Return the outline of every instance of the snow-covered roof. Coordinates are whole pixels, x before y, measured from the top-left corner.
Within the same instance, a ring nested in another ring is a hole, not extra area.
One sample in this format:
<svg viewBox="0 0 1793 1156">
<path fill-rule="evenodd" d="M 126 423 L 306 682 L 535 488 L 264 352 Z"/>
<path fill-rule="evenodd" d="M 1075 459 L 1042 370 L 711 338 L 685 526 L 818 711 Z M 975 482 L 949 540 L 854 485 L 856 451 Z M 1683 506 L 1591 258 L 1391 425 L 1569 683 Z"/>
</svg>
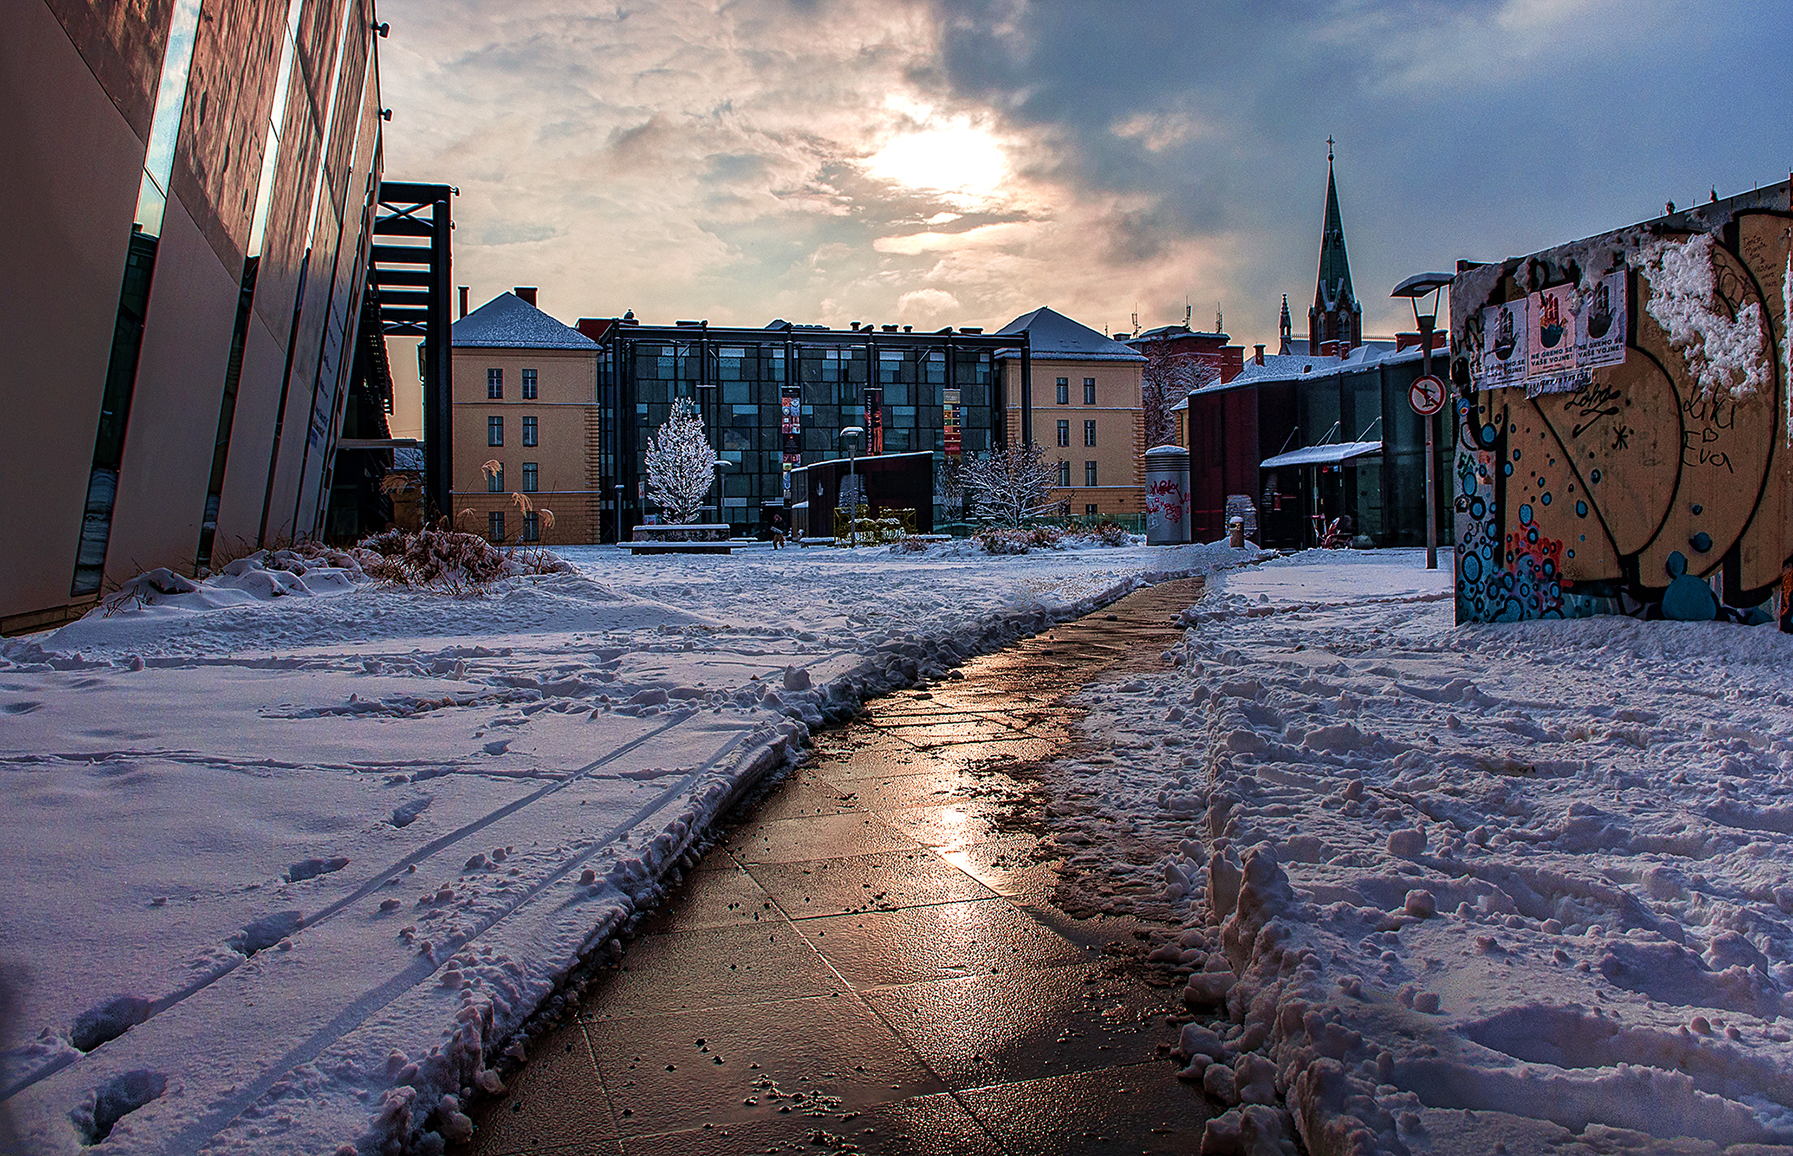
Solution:
<svg viewBox="0 0 1793 1156">
<path fill-rule="evenodd" d="M 511 293 L 503 293 L 452 325 L 452 345 L 457 348 L 596 349 L 597 344 L 580 332 L 564 324 Z"/>
<path fill-rule="evenodd" d="M 1334 464 L 1382 452 L 1383 446 L 1382 441 L 1364 441 L 1360 442 L 1329 444 L 1302 448 L 1265 459 L 1260 464 L 1260 468 L 1267 469 L 1307 465 Z"/>
<path fill-rule="evenodd" d="M 1178 325 L 1163 326 L 1139 332 L 1126 339 L 1130 342 L 1136 342 L 1185 337 L 1206 338 L 1224 343 L 1230 339 L 1229 335 L 1223 332 L 1193 331 L 1185 325 Z"/>
<path fill-rule="evenodd" d="M 1418 346 L 1396 352 L 1390 342 L 1369 342 L 1352 349 L 1345 358 L 1299 354 L 1284 355 L 1266 354 L 1262 365 L 1247 357 L 1240 373 L 1227 382 L 1207 385 L 1192 392 L 1196 394 L 1218 393 L 1253 385 L 1300 380 L 1360 370 L 1370 366 L 1401 364 L 1420 359 L 1422 351 Z M 1441 363 L 1449 355 L 1443 350 L 1434 350 L 1433 357 Z"/>
<path fill-rule="evenodd" d="M 1047 307 L 1041 307 L 1014 320 L 1000 330 L 999 334 L 1017 334 L 1025 331 L 1029 338 L 1030 353 L 1033 360 L 1105 361 L 1142 363 L 1146 360 L 1143 355 Z"/>
</svg>

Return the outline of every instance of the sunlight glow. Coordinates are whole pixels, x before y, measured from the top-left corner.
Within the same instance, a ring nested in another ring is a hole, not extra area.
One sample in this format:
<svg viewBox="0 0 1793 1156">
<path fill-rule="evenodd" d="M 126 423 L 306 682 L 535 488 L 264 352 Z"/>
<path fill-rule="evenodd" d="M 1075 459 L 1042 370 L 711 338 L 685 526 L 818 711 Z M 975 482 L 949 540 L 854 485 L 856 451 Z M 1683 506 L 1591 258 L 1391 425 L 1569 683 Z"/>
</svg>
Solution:
<svg viewBox="0 0 1793 1156">
<path fill-rule="evenodd" d="M 997 191 L 1008 173 L 1008 163 L 1000 144 L 988 130 L 972 125 L 968 119 L 960 118 L 939 127 L 933 127 L 895 137 L 865 163 L 869 174 L 914 188 L 987 197 Z"/>
</svg>

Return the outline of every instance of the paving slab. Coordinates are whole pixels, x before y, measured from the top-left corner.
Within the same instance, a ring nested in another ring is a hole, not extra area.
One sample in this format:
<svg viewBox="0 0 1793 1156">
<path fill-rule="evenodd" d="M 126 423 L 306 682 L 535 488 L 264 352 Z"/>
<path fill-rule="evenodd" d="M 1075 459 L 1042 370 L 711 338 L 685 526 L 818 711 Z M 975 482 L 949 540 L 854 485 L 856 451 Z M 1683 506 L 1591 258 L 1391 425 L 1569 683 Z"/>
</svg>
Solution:
<svg viewBox="0 0 1793 1156">
<path fill-rule="evenodd" d="M 1211 1106 L 1197 1090 L 1178 1082 L 1162 1051 L 1175 1037 L 1171 991 L 1149 985 L 1133 961 L 1142 931 L 1129 919 L 1079 917 L 1039 818 L 1049 798 L 1028 767 L 1066 753 L 1075 741 L 1076 712 L 1062 701 L 1092 678 L 1155 662 L 1175 637 L 1174 615 L 1200 592 L 1195 582 L 1139 591 L 1104 611 L 965 666 L 963 676 L 887 697 L 847 728 L 818 736 L 816 756 L 760 799 L 640 928 L 618 967 L 600 972 L 571 1023 L 538 1046 L 505 1095 L 474 1105 L 477 1136 L 455 1156 L 567 1151 L 678 1154 L 832 1150 L 900 1154 L 1195 1152 Z"/>
</svg>

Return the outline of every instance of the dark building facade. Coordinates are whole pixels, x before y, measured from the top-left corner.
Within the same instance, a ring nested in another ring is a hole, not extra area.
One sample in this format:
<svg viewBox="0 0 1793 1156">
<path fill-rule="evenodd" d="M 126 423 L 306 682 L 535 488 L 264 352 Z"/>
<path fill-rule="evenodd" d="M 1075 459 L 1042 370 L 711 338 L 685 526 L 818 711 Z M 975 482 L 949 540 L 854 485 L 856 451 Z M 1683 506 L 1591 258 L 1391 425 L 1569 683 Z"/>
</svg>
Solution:
<svg viewBox="0 0 1793 1156">
<path fill-rule="evenodd" d="M 1260 345 L 1233 378 L 1198 389 L 1189 397 L 1186 424 L 1190 452 L 1193 531 L 1198 542 L 1224 535 L 1227 520 L 1238 513 L 1256 525 L 1261 544 L 1285 548 L 1316 545 L 1318 525 L 1344 515 L 1351 519 L 1357 535 L 1380 547 L 1425 543 L 1425 427 L 1408 402 L 1408 387 L 1422 370 L 1418 339 L 1363 343 L 1360 306 L 1352 288 L 1337 191 L 1329 157 L 1327 202 L 1307 352 L 1291 352 L 1290 317 L 1285 296 L 1280 317 L 1281 352 L 1268 355 Z M 1446 494 L 1452 441 L 1441 434 L 1431 463 L 1439 493 Z M 1442 537 L 1449 534 L 1448 502 L 1441 502 L 1437 517 Z"/>
<path fill-rule="evenodd" d="M 0 0 L 0 220 L 0 339 L 7 351 L 3 393 L 13 416 L 0 433 L 0 461 L 15 501 L 10 572 L 0 588 L 0 630 L 19 633 L 70 618 L 140 568 L 202 571 L 217 552 L 322 533 L 342 426 L 380 436 L 384 404 L 350 406 L 351 392 L 383 393 L 384 355 L 363 349 L 367 248 L 381 170 L 381 113 L 372 0 L 156 0 L 128 5 L 87 0 Z"/>
<path fill-rule="evenodd" d="M 1002 438 L 1003 397 L 998 354 L 1027 351 L 1027 337 L 948 329 L 924 334 L 893 326 L 858 326 L 845 330 L 776 322 L 762 329 L 710 327 L 706 322 L 646 327 L 629 317 L 617 320 L 582 319 L 577 328 L 600 343 L 597 388 L 602 431 L 597 469 L 606 495 L 604 541 L 614 536 L 619 495 L 623 533 L 657 511 L 646 502 L 642 460 L 649 439 L 666 421 L 677 398 L 694 402 L 714 446 L 725 461 L 717 517 L 739 533 L 758 532 L 772 515 L 803 499 L 787 490 L 787 469 L 847 456 L 839 435 L 846 426 L 867 429 L 857 454 L 930 452 L 943 464 L 948 457 L 988 451 Z M 952 520 L 935 495 L 934 521 Z"/>
</svg>

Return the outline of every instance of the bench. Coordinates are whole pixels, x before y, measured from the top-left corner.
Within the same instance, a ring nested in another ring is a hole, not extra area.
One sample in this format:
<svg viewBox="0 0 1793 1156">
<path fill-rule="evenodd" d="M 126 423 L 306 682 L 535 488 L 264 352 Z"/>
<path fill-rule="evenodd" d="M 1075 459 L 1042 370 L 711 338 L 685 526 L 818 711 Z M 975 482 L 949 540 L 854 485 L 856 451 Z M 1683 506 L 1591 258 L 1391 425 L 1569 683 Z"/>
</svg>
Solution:
<svg viewBox="0 0 1793 1156">
<path fill-rule="evenodd" d="M 625 544 L 625 548 L 633 555 L 652 554 L 731 554 L 735 544 L 725 541 L 636 541 Z"/>
<path fill-rule="evenodd" d="M 692 541 L 719 541 L 727 539 L 732 531 L 728 523 L 693 523 L 651 524 L 643 523 L 633 527 L 631 536 L 633 542 Z"/>
</svg>

